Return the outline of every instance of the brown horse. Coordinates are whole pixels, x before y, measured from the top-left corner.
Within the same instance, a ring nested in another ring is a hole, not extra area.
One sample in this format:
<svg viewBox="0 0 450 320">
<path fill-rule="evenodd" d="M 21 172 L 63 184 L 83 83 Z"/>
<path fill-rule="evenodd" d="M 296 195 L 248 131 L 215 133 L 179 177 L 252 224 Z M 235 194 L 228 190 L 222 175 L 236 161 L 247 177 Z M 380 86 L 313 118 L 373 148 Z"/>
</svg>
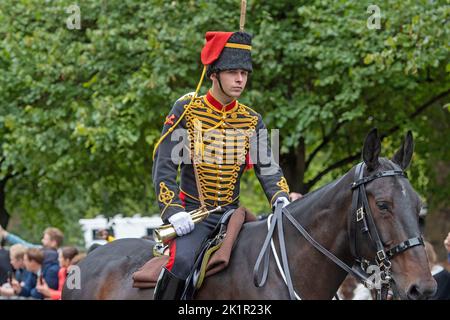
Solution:
<svg viewBox="0 0 450 320">
<path fill-rule="evenodd" d="M 391 256 L 390 269 L 396 293 L 401 299 L 424 299 L 435 293 L 436 284 L 430 272 L 424 247 L 420 245 L 404 245 L 413 237 L 420 238 L 418 220 L 421 202 L 408 180 L 402 175 L 382 175 L 386 172 L 403 172 L 411 161 L 413 150 L 412 136 L 409 132 L 400 149 L 391 160 L 379 157 L 381 145 L 376 128 L 367 135 L 363 149 L 364 169 L 361 174 L 365 177 L 376 175 L 377 179 L 364 182 L 368 206 L 383 249 L 387 252 L 396 245 L 397 254 Z M 290 204 L 286 208 L 297 222 L 303 226 L 314 239 L 347 265 L 354 265 L 356 256 L 352 255 L 351 242 L 357 243 L 359 256 L 373 261 L 378 249 L 373 247 L 370 236 L 359 234 L 356 239 L 351 230 L 355 216 L 352 207 L 352 184 L 355 180 L 356 166 L 342 177 Z M 151 257 L 153 242 L 139 239 L 125 239 L 112 242 L 93 251 L 79 264 L 81 279 L 80 288 L 70 289 L 66 285 L 63 291 L 63 299 L 153 299 L 153 289 L 133 289 L 131 275 Z M 227 269 L 205 280 L 203 285 L 196 295 L 195 299 L 290 299 L 289 292 L 272 256 L 269 261 L 267 282 L 261 287 L 254 286 L 253 273 L 258 255 L 268 232 L 266 221 L 258 221 L 245 224 L 240 234 Z M 293 286 L 301 299 L 331 299 L 346 276 L 346 272 L 311 245 L 287 219 L 283 216 L 285 245 Z M 280 250 L 279 239 L 274 236 L 275 247 Z"/>
</svg>

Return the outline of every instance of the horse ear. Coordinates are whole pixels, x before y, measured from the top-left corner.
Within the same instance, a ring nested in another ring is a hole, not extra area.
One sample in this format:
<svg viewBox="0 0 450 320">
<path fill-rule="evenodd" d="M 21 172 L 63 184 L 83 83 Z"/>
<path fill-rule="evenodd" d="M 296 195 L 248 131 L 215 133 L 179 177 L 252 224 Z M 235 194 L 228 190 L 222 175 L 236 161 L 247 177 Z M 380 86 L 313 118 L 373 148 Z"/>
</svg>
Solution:
<svg viewBox="0 0 450 320">
<path fill-rule="evenodd" d="M 404 170 L 408 167 L 411 161 L 414 149 L 414 144 L 413 139 L 412 132 L 409 130 L 406 135 L 405 139 L 402 144 L 399 150 L 397 151 L 392 159 L 393 162 L 397 164 Z"/>
<path fill-rule="evenodd" d="M 372 171 L 376 169 L 380 164 L 378 160 L 381 150 L 381 142 L 378 136 L 378 132 L 377 128 L 373 128 L 368 134 L 365 140 L 363 148 L 362 156 L 365 163 L 368 169 L 368 171 Z"/>
</svg>

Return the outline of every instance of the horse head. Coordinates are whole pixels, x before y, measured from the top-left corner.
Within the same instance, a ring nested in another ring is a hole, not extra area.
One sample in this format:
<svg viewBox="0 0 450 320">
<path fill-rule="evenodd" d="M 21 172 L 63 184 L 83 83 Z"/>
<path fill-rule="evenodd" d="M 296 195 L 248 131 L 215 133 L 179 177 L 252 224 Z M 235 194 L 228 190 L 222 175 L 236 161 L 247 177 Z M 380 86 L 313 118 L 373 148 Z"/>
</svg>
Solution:
<svg viewBox="0 0 450 320">
<path fill-rule="evenodd" d="M 392 159 L 380 158 L 381 142 L 377 130 L 373 129 L 367 136 L 363 148 L 362 155 L 365 166 L 360 167 L 362 171 L 359 177 L 366 180 L 359 180 L 359 187 L 354 182 L 354 192 L 364 192 L 366 196 L 366 205 L 358 204 L 357 208 L 363 207 L 365 212 L 360 211 L 359 217 L 352 217 L 357 224 L 353 226 L 358 257 L 370 261 L 377 261 L 378 266 L 388 267 L 391 279 L 395 293 L 402 299 L 423 299 L 433 295 L 436 290 L 436 283 L 431 274 L 419 227 L 419 215 L 422 204 L 420 198 L 406 177 L 404 172 L 411 162 L 414 147 L 412 133 L 408 132 L 401 146 Z M 379 247 L 375 244 L 379 238 Z M 358 181 L 357 176 L 354 181 Z"/>
</svg>

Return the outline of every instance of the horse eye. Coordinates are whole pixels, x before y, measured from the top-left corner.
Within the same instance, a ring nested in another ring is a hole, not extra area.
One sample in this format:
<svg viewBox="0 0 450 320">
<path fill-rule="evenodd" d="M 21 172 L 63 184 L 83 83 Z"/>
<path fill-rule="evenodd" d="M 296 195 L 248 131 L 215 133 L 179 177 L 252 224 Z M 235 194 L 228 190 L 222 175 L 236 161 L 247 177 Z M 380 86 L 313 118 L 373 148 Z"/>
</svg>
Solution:
<svg viewBox="0 0 450 320">
<path fill-rule="evenodd" d="M 385 212 L 389 210 L 389 207 L 387 203 L 381 202 L 377 202 L 377 207 L 378 205 L 379 210 Z"/>
</svg>

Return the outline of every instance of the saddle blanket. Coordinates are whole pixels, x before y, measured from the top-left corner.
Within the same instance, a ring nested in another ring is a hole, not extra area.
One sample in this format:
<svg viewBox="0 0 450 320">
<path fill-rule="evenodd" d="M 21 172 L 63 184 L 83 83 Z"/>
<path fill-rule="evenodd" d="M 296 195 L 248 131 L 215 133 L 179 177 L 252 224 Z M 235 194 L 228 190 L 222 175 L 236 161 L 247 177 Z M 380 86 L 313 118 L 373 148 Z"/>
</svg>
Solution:
<svg viewBox="0 0 450 320">
<path fill-rule="evenodd" d="M 256 221 L 257 219 L 249 210 L 244 207 L 239 207 L 231 216 L 228 223 L 225 235 L 221 244 L 214 247 L 209 253 L 205 254 L 205 259 L 209 259 L 207 262 L 203 261 L 202 265 L 204 265 L 200 285 L 204 277 L 208 277 L 224 269 L 228 266 L 232 249 L 241 229 L 243 224 L 247 222 Z M 160 273 L 163 267 L 168 263 L 169 255 L 155 256 L 147 262 L 138 270 L 133 275 L 133 287 L 142 289 L 153 288 L 155 287 Z"/>
</svg>

